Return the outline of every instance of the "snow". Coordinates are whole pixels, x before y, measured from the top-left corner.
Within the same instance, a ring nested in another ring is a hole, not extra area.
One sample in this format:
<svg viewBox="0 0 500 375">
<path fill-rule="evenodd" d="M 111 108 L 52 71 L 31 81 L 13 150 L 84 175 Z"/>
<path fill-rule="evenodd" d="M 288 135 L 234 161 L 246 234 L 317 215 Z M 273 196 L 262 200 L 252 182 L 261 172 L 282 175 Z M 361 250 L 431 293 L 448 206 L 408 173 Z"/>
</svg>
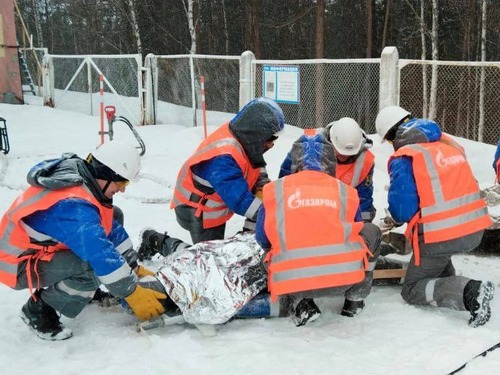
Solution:
<svg viewBox="0 0 500 375">
<path fill-rule="evenodd" d="M 341 297 L 316 300 L 323 313 L 316 322 L 297 329 L 288 318 L 236 320 L 217 327 L 216 337 L 204 337 L 192 326 L 178 325 L 137 333 L 134 326 L 136 319 L 118 306 L 105 308 L 90 304 L 76 319 L 62 318 L 63 323 L 74 331 L 74 337 L 67 341 L 51 342 L 39 340 L 19 318 L 20 309 L 29 296 L 28 290 L 16 291 L 0 285 L 0 332 L 0 359 L 3 374 L 24 374 L 36 371 L 40 374 L 250 374 L 447 374 L 500 340 L 500 297 L 492 300 L 493 316 L 486 326 L 474 329 L 467 325 L 469 313 L 436 308 L 410 306 L 401 299 L 399 286 L 374 287 L 362 314 L 355 318 L 347 318 L 339 315 L 343 301 Z M 38 98 L 26 97 L 31 104 L 22 106 L 0 104 L 0 116 L 7 120 L 11 151 L 7 156 L 0 153 L 0 215 L 27 186 L 25 177 L 29 168 L 42 159 L 58 157 L 62 152 L 73 152 L 84 158 L 99 142 L 99 117 L 42 107 Z M 173 125 L 157 125 L 136 128 L 147 146 L 139 181 L 130 185 L 125 193 L 115 196 L 115 203 L 125 211 L 125 226 L 136 246 L 139 242 L 138 235 L 143 227 L 152 227 L 189 242 L 189 234 L 178 225 L 169 204 L 178 169 L 203 138 L 203 127 L 189 128 Z M 491 165 L 496 147 L 459 138 L 482 189 L 494 184 L 494 174 Z M 477 279 L 490 279 L 498 288 L 500 283 L 499 258 L 463 255 L 453 257 L 457 273 Z M 386 204 L 385 186 L 389 181 L 386 171 L 386 163 L 391 151 L 389 144 L 380 144 L 378 136 L 373 135 L 376 158 L 375 185 L 375 200 L 379 218 L 383 215 Z M 276 179 L 282 159 L 302 130 L 288 126 L 285 132 L 266 155 L 271 179 Z M 460 374 L 490 374 L 500 367 L 500 350 L 475 359 Z M 124 124 L 115 123 L 115 138 L 133 142 L 132 134 Z M 226 236 L 236 233 L 242 225 L 244 219 L 235 216 L 228 224 Z M 209 124 L 220 124 L 231 115 L 209 112 Z M 159 267 L 160 259 L 146 263 L 151 268 Z M 216 126 L 209 126 L 209 133 Z"/>
</svg>

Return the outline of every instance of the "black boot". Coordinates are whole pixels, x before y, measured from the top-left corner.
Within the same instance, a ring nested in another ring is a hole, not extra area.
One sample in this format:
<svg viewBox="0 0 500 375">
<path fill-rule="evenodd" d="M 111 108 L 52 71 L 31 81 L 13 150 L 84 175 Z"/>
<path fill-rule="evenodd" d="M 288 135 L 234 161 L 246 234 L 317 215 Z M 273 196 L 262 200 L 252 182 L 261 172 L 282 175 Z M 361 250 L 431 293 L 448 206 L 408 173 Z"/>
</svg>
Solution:
<svg viewBox="0 0 500 375">
<path fill-rule="evenodd" d="M 165 233 L 160 233 L 152 229 L 148 229 L 143 231 L 140 235 L 141 239 L 141 243 L 138 252 L 138 259 L 141 261 L 147 260 L 151 260 L 154 255 L 158 253 L 163 255 L 162 252 L 163 245 L 166 239 L 171 238 Z"/>
<path fill-rule="evenodd" d="M 346 299 L 342 310 L 341 313 L 342 316 L 351 317 L 353 317 L 360 314 L 364 307 L 364 302 L 363 300 L 359 301 L 353 301 Z"/>
<path fill-rule="evenodd" d="M 64 340 L 72 337 L 72 331 L 64 327 L 61 323 L 58 315 L 56 311 L 42 300 L 41 296 L 42 290 L 37 290 L 34 295 L 36 299 L 30 297 L 27 303 L 22 307 L 21 314 L 21 318 L 35 333 L 41 339 L 53 341 Z"/>
<path fill-rule="evenodd" d="M 318 307 L 315 303 L 313 299 L 301 299 L 295 308 L 295 311 L 293 319 L 296 326 L 302 326 L 309 322 L 312 322 L 316 320 L 320 317 L 321 313 L 320 309 Z"/>
<path fill-rule="evenodd" d="M 484 282 L 475 280 L 471 280 L 465 285 L 463 296 L 464 307 L 472 314 L 468 324 L 472 327 L 478 327 L 487 323 L 491 317 L 491 309 L 490 302 L 494 295 L 494 284 L 488 281 Z"/>
</svg>

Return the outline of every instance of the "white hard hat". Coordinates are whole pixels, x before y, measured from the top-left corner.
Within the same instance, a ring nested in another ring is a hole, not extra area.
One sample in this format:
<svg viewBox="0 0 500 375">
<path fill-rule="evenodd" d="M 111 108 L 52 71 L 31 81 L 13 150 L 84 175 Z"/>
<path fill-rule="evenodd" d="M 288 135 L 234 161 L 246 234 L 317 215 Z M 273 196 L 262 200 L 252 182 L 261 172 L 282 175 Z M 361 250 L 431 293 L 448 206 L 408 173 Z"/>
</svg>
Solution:
<svg viewBox="0 0 500 375">
<path fill-rule="evenodd" d="M 386 138 L 388 131 L 400 122 L 407 117 L 411 115 L 411 113 L 398 106 L 388 106 L 380 110 L 376 118 L 375 124 L 377 132 L 382 140 L 382 142 Z"/>
<path fill-rule="evenodd" d="M 330 140 L 339 154 L 344 155 L 355 155 L 360 151 L 363 141 L 363 133 L 358 123 L 353 119 L 349 117 L 344 117 L 329 124 L 330 130 Z"/>
<path fill-rule="evenodd" d="M 140 156 L 137 150 L 131 145 L 117 141 L 109 141 L 109 142 L 102 144 L 96 151 L 92 153 L 93 158 L 110 169 L 118 175 L 128 180 L 136 180 L 141 167 Z"/>
</svg>

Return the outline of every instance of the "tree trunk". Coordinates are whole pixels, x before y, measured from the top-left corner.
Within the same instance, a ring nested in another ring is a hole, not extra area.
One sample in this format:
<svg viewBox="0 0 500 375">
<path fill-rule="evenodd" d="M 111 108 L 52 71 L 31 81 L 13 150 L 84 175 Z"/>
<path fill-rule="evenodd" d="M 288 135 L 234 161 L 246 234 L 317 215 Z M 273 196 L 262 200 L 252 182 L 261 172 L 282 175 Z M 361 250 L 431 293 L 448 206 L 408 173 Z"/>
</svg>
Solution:
<svg viewBox="0 0 500 375">
<path fill-rule="evenodd" d="M 191 38 L 190 54 L 196 54 L 196 34 L 194 17 L 193 8 L 193 2 L 196 0 L 188 0 L 188 8 L 187 12 L 189 31 Z"/>
<path fill-rule="evenodd" d="M 225 54 L 228 55 L 229 55 L 229 37 L 227 20 L 226 13 L 225 0 L 222 0 L 223 18 L 224 22 L 224 26 L 225 44 Z"/>
<path fill-rule="evenodd" d="M 136 42 L 137 52 L 139 54 L 142 56 L 142 45 L 139 27 L 137 20 L 135 9 L 134 0 L 127 0 L 128 2 L 129 9 L 131 18 L 131 24 Z"/>
<path fill-rule="evenodd" d="M 315 45 L 316 58 L 319 59 L 324 58 L 325 32 L 325 0 L 317 0 L 316 7 L 316 22 Z M 316 67 L 316 118 L 316 127 L 321 127 L 325 126 L 324 113 L 325 106 L 324 103 L 324 64 L 317 64 Z"/>
<path fill-rule="evenodd" d="M 479 113 L 478 136 L 478 141 L 483 143 L 484 119 L 484 108 L 485 86 L 485 67 L 481 67 L 480 85 L 479 106 Z M 486 61 L 486 46 L 487 24 L 486 25 L 487 18 L 487 0 L 482 0 L 482 6 L 481 29 L 481 61 L 484 62 Z"/>
<path fill-rule="evenodd" d="M 366 29 L 366 35 L 367 33 L 366 42 L 366 58 L 371 58 L 372 56 L 373 44 L 373 0 L 366 0 L 366 10 L 367 14 Z"/>
<path fill-rule="evenodd" d="M 317 0 L 316 11 L 316 27 L 315 44 L 315 48 L 316 58 L 319 59 L 324 58 L 325 38 L 325 0 Z"/>
<path fill-rule="evenodd" d="M 386 43 L 388 35 L 388 29 L 389 25 L 390 11 L 392 0 L 387 0 L 386 3 L 386 9 L 384 23 L 383 33 L 381 49 L 383 50 L 383 49 L 386 45 Z"/>
<path fill-rule="evenodd" d="M 438 71 L 438 67 L 437 63 L 438 57 L 438 17 L 439 13 L 438 6 L 438 0 L 432 0 L 432 35 L 431 39 L 432 51 L 432 58 L 433 62 L 432 69 L 431 90 L 430 97 L 430 104 L 428 117 L 432 120 L 436 119 L 437 105 L 437 93 Z"/>
<path fill-rule="evenodd" d="M 426 41 L 425 34 L 426 36 L 425 17 L 425 0 L 421 0 L 420 3 L 420 23 L 419 21 L 420 26 L 421 46 L 421 59 L 426 61 Z M 427 65 L 423 63 L 422 68 L 422 97 L 423 101 L 422 106 L 422 117 L 427 118 L 428 105 L 427 74 Z"/>
</svg>

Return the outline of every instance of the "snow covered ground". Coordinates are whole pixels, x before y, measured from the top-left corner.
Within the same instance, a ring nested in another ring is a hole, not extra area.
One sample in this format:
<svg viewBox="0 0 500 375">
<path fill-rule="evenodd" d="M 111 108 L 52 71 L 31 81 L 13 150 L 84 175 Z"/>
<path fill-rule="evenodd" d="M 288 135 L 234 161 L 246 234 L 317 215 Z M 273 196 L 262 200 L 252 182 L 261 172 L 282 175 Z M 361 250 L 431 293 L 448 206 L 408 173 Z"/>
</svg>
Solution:
<svg viewBox="0 0 500 375">
<path fill-rule="evenodd" d="M 486 326 L 474 329 L 467 326 L 469 313 L 434 308 L 409 306 L 401 299 L 399 286 L 375 287 L 366 302 L 366 308 L 356 319 L 339 316 L 343 298 L 322 299 L 316 300 L 323 313 L 318 321 L 297 329 L 288 318 L 252 320 L 235 320 L 217 328 L 218 334 L 214 337 L 204 337 L 193 327 L 177 325 L 141 333 L 134 331 L 135 318 L 119 307 L 105 308 L 90 304 L 77 319 L 61 319 L 74 333 L 74 338 L 61 342 L 47 342 L 36 337 L 19 318 L 20 309 L 29 296 L 28 291 L 14 291 L 0 284 L 0 353 L 1 373 L 7 375 L 34 373 L 43 374 L 134 374 L 285 374 L 447 374 L 477 354 L 500 341 L 500 294 L 492 301 L 493 317 Z M 74 152 L 84 158 L 99 142 L 97 117 L 42 107 L 37 98 L 27 97 L 31 105 L 19 106 L 0 104 L 0 116 L 7 120 L 11 151 L 7 156 L 0 153 L 0 216 L 27 185 L 25 177 L 29 168 L 41 159 L 57 157 L 64 152 Z M 143 227 L 152 227 L 189 242 L 189 234 L 178 226 L 169 204 L 177 173 L 181 165 L 203 139 L 203 129 L 168 125 L 137 127 L 147 147 L 139 182 L 130 185 L 125 193 L 115 197 L 115 203 L 125 211 L 125 226 L 137 246 L 138 234 Z M 465 255 L 453 258 L 458 273 L 474 278 L 492 280 L 500 291 L 500 258 Z M 482 188 L 493 185 L 494 175 L 491 163 L 495 150 L 493 146 L 460 139 Z M 389 144 L 380 144 L 377 136 L 373 135 L 376 158 L 375 185 L 375 201 L 379 216 L 383 215 L 386 199 L 384 187 L 389 181 L 386 171 L 386 162 L 391 150 Z M 288 125 L 285 133 L 266 155 L 271 179 L 277 178 L 279 167 L 292 142 L 302 132 Z M 500 349 L 470 363 L 460 374 L 493 374 L 500 366 Z M 134 142 L 124 124 L 116 123 L 115 138 Z M 228 225 L 226 236 L 236 233 L 244 221 L 237 216 Z M 221 114 L 209 114 L 209 124 L 220 123 L 231 116 Z M 147 263 L 151 268 L 158 267 L 160 260 Z"/>
</svg>

